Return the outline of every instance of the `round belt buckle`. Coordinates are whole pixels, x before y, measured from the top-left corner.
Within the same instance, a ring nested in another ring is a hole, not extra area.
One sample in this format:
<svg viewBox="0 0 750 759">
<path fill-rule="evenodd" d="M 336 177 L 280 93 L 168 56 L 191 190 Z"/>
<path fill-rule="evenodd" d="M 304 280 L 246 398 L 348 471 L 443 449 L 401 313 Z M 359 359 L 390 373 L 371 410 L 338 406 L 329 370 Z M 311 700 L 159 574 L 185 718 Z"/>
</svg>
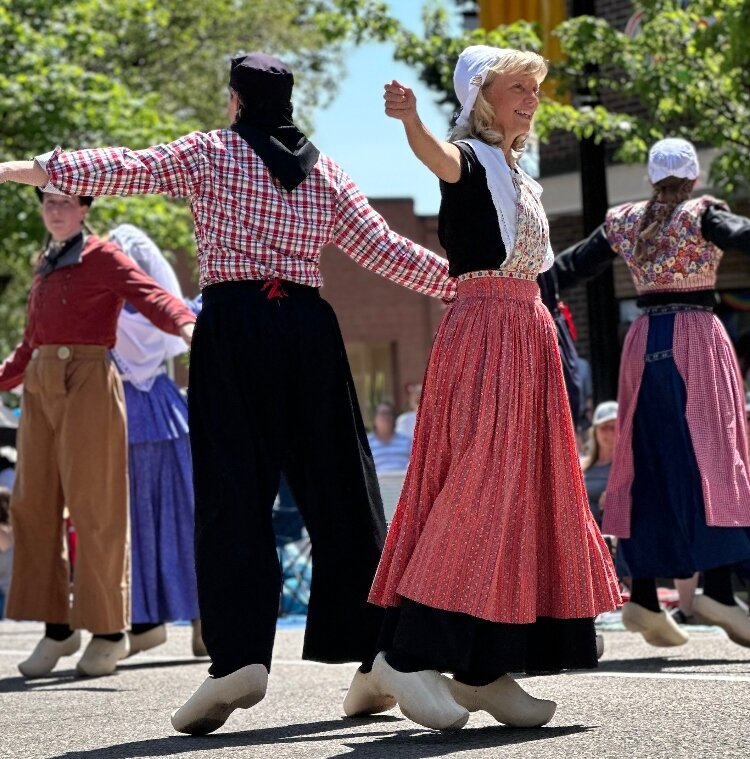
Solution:
<svg viewBox="0 0 750 759">
<path fill-rule="evenodd" d="M 32 358 L 35 359 L 38 357 L 40 352 L 38 348 L 34 348 L 32 352 Z"/>
<path fill-rule="evenodd" d="M 60 346 L 57 351 L 57 357 L 64 360 L 70 358 L 71 354 L 70 348 L 66 346 Z"/>
</svg>

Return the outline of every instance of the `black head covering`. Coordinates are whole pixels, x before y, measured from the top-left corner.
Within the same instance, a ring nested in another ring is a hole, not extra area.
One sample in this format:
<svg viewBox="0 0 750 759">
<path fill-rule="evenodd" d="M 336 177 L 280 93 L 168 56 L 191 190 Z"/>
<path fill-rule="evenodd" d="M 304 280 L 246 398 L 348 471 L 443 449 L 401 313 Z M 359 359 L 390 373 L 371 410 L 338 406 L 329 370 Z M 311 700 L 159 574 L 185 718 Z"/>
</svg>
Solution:
<svg viewBox="0 0 750 759">
<path fill-rule="evenodd" d="M 290 69 L 280 60 L 260 52 L 239 55 L 232 60 L 229 86 L 240 95 L 242 105 L 238 118 L 231 128 L 251 146 L 273 176 L 278 179 L 287 191 L 295 189 L 311 172 L 319 155 L 319 151 L 296 126 L 292 120 L 293 110 L 291 100 L 294 78 Z"/>
<path fill-rule="evenodd" d="M 91 206 L 95 197 L 87 196 L 77 196 L 80 203 L 84 205 Z M 35 187 L 35 191 L 40 202 L 42 202 L 45 194 L 39 187 Z"/>
</svg>

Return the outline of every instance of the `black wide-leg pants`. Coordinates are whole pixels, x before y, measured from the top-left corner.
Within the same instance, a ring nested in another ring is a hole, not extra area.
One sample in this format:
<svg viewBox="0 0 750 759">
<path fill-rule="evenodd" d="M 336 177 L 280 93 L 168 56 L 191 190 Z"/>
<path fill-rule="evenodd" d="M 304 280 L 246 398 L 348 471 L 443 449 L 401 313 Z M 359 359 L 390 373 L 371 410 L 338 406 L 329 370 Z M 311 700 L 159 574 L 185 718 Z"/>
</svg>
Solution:
<svg viewBox="0 0 750 759">
<path fill-rule="evenodd" d="M 190 433 L 194 468 L 196 531 L 196 565 L 203 636 L 212 661 L 210 673 L 218 678 L 255 662 L 270 667 L 281 588 L 281 576 L 270 515 L 282 471 L 287 479 L 311 538 L 313 569 L 303 658 L 326 662 L 367 661 L 373 656 L 383 612 L 366 601 L 386 533 L 382 502 L 340 330 L 334 312 L 315 288 L 283 282 L 284 297 L 267 297 L 279 291 L 257 280 L 215 284 L 205 289 L 191 349 L 189 388 Z"/>
</svg>

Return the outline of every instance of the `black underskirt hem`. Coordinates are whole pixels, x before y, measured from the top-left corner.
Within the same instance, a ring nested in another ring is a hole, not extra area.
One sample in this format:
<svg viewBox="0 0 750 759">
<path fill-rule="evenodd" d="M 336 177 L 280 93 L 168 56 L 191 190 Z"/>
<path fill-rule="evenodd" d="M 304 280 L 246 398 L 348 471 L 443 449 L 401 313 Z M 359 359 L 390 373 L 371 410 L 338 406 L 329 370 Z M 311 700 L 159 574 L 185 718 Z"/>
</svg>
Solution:
<svg viewBox="0 0 750 759">
<path fill-rule="evenodd" d="M 463 613 L 440 610 L 403 598 L 400 606 L 387 609 L 379 643 L 379 649 L 425 663 L 423 668 L 452 673 L 470 673 L 476 676 L 500 677 L 503 673 L 549 674 L 571 669 L 592 669 L 598 667 L 594 618 L 560 619 L 539 616 L 536 622 L 525 624 L 495 623 Z"/>
</svg>

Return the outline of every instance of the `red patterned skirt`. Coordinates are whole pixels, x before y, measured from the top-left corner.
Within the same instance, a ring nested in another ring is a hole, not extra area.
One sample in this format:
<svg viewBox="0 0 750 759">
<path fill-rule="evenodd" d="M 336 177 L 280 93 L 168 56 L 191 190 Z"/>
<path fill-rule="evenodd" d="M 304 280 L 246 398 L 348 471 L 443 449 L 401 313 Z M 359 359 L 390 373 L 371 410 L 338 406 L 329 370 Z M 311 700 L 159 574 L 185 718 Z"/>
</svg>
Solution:
<svg viewBox="0 0 750 759">
<path fill-rule="evenodd" d="M 402 597 L 434 609 L 462 613 L 493 622 L 521 624 L 534 622 L 540 617 L 563 619 L 590 618 L 621 603 L 616 576 L 607 550 L 589 509 L 564 385 L 554 322 L 541 301 L 536 282 L 485 277 L 459 282 L 457 298 L 439 327 L 425 377 L 409 469 L 369 598 L 380 606 L 399 606 Z"/>
</svg>

